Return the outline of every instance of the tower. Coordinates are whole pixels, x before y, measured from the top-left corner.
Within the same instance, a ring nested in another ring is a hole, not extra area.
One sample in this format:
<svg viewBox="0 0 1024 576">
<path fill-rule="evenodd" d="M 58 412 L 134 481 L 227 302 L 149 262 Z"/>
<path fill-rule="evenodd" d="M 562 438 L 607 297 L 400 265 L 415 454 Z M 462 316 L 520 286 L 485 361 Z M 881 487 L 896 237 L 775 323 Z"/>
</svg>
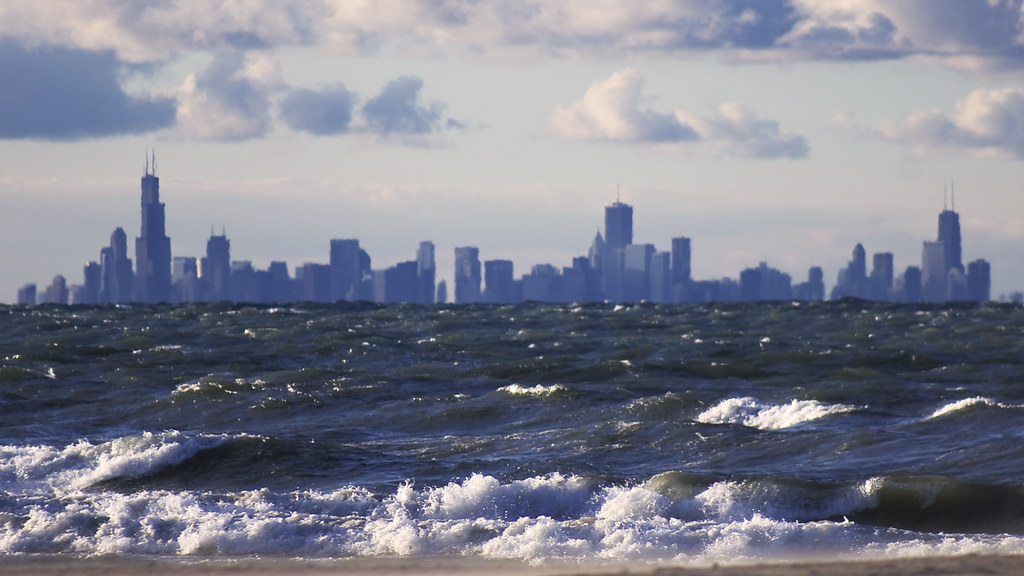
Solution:
<svg viewBox="0 0 1024 576">
<path fill-rule="evenodd" d="M 604 239 L 606 247 L 610 250 L 620 249 L 633 243 L 633 210 L 632 206 L 617 201 L 605 209 L 605 235 Z"/>
<path fill-rule="evenodd" d="M 479 258 L 479 251 L 477 247 L 455 247 L 455 264 L 454 277 L 455 285 L 454 302 L 458 304 L 479 302 L 481 294 L 481 264 Z"/>
<path fill-rule="evenodd" d="M 230 287 L 231 267 L 230 260 L 230 241 L 223 232 L 221 236 L 211 235 L 207 243 L 206 256 L 202 261 L 202 275 L 207 293 L 207 299 L 211 301 L 229 300 L 231 296 Z"/>
<path fill-rule="evenodd" d="M 167 302 L 170 296 L 171 262 L 170 238 L 165 234 L 165 205 L 159 200 L 159 178 L 155 175 L 156 164 L 154 151 L 151 168 L 148 154 L 144 175 L 141 180 L 141 234 L 136 240 L 136 280 L 134 286 L 137 300 L 141 302 Z"/>
</svg>

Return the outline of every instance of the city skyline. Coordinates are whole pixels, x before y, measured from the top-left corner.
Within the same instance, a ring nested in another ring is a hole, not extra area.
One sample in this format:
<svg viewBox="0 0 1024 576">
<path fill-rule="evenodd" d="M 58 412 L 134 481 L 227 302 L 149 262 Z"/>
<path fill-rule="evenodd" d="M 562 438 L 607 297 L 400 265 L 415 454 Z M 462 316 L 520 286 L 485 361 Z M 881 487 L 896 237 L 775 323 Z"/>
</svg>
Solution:
<svg viewBox="0 0 1024 576">
<path fill-rule="evenodd" d="M 147 151 L 144 172 L 140 182 L 140 235 L 136 238 L 135 269 L 127 255 L 127 236 L 122 227 L 115 228 L 108 246 L 99 249 L 100 258 L 84 265 L 82 283 L 70 285 L 61 273 L 40 290 L 35 282 L 23 285 L 17 292 L 17 304 L 103 304 L 220 301 L 264 303 L 361 301 L 426 304 L 447 302 L 447 279 L 437 280 L 435 246 L 431 241 L 420 241 L 415 258 L 386 268 L 373 268 L 371 255 L 360 246 L 359 238 L 330 238 L 329 261 L 292 264 L 293 278 L 287 262 L 275 261 L 262 271 L 248 260 L 231 260 L 229 237 L 211 231 L 204 256 L 173 256 L 170 238 L 166 236 L 165 204 L 160 201 L 160 180 L 156 173 L 156 155 Z M 745 301 L 825 300 L 827 293 L 821 266 L 809 267 L 806 282 L 794 283 L 792 275 L 769 266 L 766 261 L 740 271 L 737 276 L 702 280 L 691 277 L 692 246 L 690 237 L 672 237 L 670 251 L 659 251 L 653 243 L 634 243 L 634 208 L 617 197 L 604 208 L 604 232 L 597 232 L 586 256 L 574 257 L 569 267 L 537 262 L 516 280 L 514 262 L 502 259 L 481 260 L 478 246 L 454 247 L 453 300 L 454 304 L 539 302 L 622 302 L 695 303 Z M 991 265 L 981 257 L 964 266 L 959 213 L 955 212 L 954 191 L 950 203 L 939 215 L 937 239 L 923 241 L 920 267 L 911 263 L 897 277 L 892 252 L 874 252 L 869 275 L 865 248 L 858 242 L 848 265 L 840 270 L 830 299 L 849 297 L 892 302 L 990 301 Z"/>
<path fill-rule="evenodd" d="M 408 261 L 425 237 L 437 245 L 437 277 L 452 280 L 454 247 L 474 243 L 484 259 L 508 260 L 520 271 L 538 262 L 565 263 L 585 254 L 601 224 L 602 209 L 616 199 L 636 207 L 634 242 L 664 249 L 679 234 L 693 239 L 692 274 L 696 279 L 732 276 L 763 261 L 798 278 L 816 264 L 831 287 L 858 242 L 868 253 L 892 252 L 897 272 L 921 259 L 922 239 L 935 240 L 935 215 L 942 210 L 944 184 L 954 188 L 964 236 L 962 262 L 990 261 L 993 298 L 1024 289 L 1024 13 L 1021 2 L 741 0 L 576 3 L 557 0 L 516 2 L 311 0 L 132 3 L 125 0 L 8 2 L 0 6 L 0 159 L 0 302 L 11 302 L 24 282 L 47 283 L 58 272 L 73 278 L 119 225 L 133 242 L 140 234 L 134 194 L 145 148 L 158 149 L 168 236 L 175 254 L 204 254 L 210 229 L 230 235 L 232 256 L 265 270 L 272 262 L 322 261 L 327 238 L 358 238 L 378 267 Z"/>
</svg>

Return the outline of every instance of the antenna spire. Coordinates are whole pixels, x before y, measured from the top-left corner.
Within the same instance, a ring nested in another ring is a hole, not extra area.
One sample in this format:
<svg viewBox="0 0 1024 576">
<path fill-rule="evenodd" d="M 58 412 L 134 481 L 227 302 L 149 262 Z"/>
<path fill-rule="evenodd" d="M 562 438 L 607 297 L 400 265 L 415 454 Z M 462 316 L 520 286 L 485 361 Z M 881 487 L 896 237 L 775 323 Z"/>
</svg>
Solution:
<svg viewBox="0 0 1024 576">
<path fill-rule="evenodd" d="M 153 170 L 153 174 L 155 177 L 156 173 L 157 167 L 155 155 L 155 147 L 152 151 Z"/>
<path fill-rule="evenodd" d="M 955 180 L 951 179 L 951 210 L 955 212 Z"/>
<path fill-rule="evenodd" d="M 620 201 L 620 185 L 617 181 L 616 199 L 616 203 L 619 203 Z"/>
<path fill-rule="evenodd" d="M 149 175 L 149 153 L 148 146 L 145 151 L 145 162 L 144 175 Z"/>
</svg>

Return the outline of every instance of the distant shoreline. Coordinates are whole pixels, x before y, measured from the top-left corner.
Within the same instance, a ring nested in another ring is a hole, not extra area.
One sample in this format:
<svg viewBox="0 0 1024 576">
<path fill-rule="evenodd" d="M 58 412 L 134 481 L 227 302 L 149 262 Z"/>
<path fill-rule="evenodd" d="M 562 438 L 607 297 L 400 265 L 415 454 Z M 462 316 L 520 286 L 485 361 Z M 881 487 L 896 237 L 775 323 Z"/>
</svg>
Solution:
<svg viewBox="0 0 1024 576">
<path fill-rule="evenodd" d="M 310 576 L 408 574 L 447 576 L 463 574 L 557 576 L 621 575 L 626 574 L 661 576 L 806 576 L 826 574 L 830 576 L 903 576 L 928 575 L 965 576 L 978 574 L 995 575 L 1016 575 L 1024 572 L 1024 555 L 972 555 L 878 559 L 827 559 L 693 567 L 617 562 L 588 565 L 549 563 L 535 565 L 513 560 L 493 560 L 477 558 L 358 558 L 334 560 L 268 559 L 194 559 L 129 557 L 70 558 L 59 556 L 6 557 L 0 565 L 0 574 L 15 576 L 46 576 L 62 574 L 119 576 L 145 573 L 149 576 L 251 575 L 294 574 Z"/>
</svg>

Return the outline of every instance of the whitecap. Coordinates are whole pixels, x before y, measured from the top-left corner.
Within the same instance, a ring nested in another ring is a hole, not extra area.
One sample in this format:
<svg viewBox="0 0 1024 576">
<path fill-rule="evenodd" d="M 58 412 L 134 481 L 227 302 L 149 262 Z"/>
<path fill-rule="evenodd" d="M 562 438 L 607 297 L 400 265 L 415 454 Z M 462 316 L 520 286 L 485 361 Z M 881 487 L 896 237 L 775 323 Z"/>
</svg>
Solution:
<svg viewBox="0 0 1024 576">
<path fill-rule="evenodd" d="M 696 417 L 696 421 L 705 424 L 739 424 L 764 430 L 778 430 L 792 427 L 831 415 L 852 412 L 854 407 L 842 404 L 828 404 L 814 400 L 793 400 L 783 405 L 774 405 L 760 402 L 750 397 L 724 399 L 717 405 L 703 412 Z"/>
</svg>

